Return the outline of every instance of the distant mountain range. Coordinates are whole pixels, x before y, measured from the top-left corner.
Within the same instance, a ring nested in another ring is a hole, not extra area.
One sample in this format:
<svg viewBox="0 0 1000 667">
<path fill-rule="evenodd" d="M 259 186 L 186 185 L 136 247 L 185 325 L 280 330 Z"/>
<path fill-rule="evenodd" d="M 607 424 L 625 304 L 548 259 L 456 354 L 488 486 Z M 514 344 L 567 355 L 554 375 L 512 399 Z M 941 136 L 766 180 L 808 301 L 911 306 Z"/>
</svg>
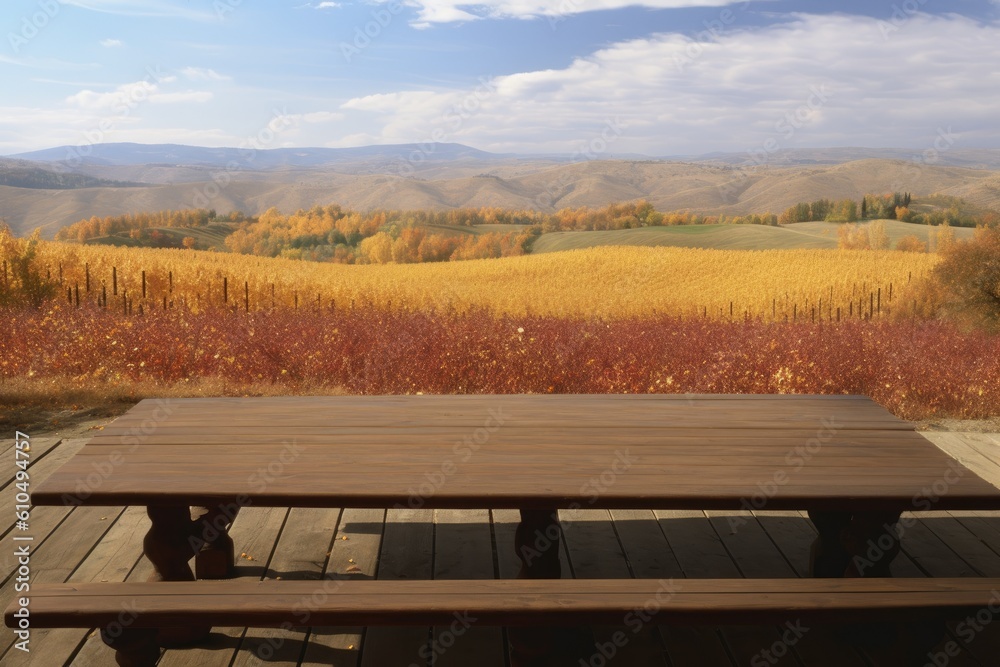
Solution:
<svg viewBox="0 0 1000 667">
<path fill-rule="evenodd" d="M 458 144 L 411 144 L 349 148 L 285 148 L 255 151 L 175 145 L 101 144 L 86 149 L 61 147 L 0 158 L 0 217 L 19 234 L 40 226 L 48 237 L 61 227 L 84 218 L 163 209 L 213 208 L 222 214 L 234 210 L 256 215 L 273 206 L 284 212 L 333 203 L 356 209 L 440 209 L 489 206 L 551 211 L 566 207 L 593 206 L 645 198 L 662 211 L 688 210 L 709 214 L 778 213 L 795 203 L 820 199 L 859 198 L 866 193 L 907 191 L 918 197 L 937 195 L 963 199 L 970 207 L 1000 210 L 1000 150 L 947 150 L 931 164 L 919 152 L 902 149 L 837 148 L 784 150 L 767 156 L 766 164 L 754 165 L 745 152 L 663 159 L 631 156 L 593 160 L 574 160 L 568 155 L 495 154 Z"/>
<path fill-rule="evenodd" d="M 475 159 L 482 160 L 503 159 L 515 156 L 490 153 L 456 143 L 441 143 L 385 145 L 344 148 L 294 148 L 256 149 L 250 146 L 243 148 L 215 148 L 168 144 L 107 143 L 88 146 L 64 146 L 8 156 L 16 159 L 75 165 L 129 166 L 140 165 L 201 166 L 223 167 L 234 164 L 242 170 L 260 170 L 290 167 L 319 167 L 375 160 L 406 160 L 411 155 L 421 163 Z"/>
<path fill-rule="evenodd" d="M 222 147 L 218 148 L 167 144 L 106 143 L 87 146 L 63 146 L 6 156 L 15 159 L 61 164 L 68 166 L 134 166 L 138 165 L 223 167 L 235 164 L 240 170 L 263 170 L 281 168 L 303 168 L 380 163 L 406 163 L 418 169 L 432 163 L 463 161 L 501 162 L 520 161 L 561 163 L 585 160 L 570 154 L 493 153 L 456 143 L 397 144 L 341 148 L 320 147 L 263 149 Z M 720 152 L 696 155 L 652 156 L 637 154 L 608 154 L 605 159 L 653 160 L 746 165 L 764 162 L 771 166 L 789 166 L 813 164 L 837 164 L 864 159 L 886 159 L 912 161 L 939 166 L 959 166 L 983 169 L 1000 169 L 1000 149 L 954 149 L 925 153 L 917 149 L 845 147 L 841 148 L 807 148 L 783 149 L 766 155 L 754 155 L 749 152 Z"/>
</svg>

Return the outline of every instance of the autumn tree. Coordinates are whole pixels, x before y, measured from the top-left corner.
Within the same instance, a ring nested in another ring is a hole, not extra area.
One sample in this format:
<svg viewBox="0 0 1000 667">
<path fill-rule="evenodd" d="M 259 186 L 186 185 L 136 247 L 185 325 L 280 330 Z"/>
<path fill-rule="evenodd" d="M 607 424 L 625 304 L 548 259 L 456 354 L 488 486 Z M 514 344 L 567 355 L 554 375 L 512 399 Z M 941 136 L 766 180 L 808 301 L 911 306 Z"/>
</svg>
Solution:
<svg viewBox="0 0 1000 667">
<path fill-rule="evenodd" d="M 939 253 L 947 253 L 956 243 L 954 231 L 946 221 L 936 229 L 935 251 Z"/>
<path fill-rule="evenodd" d="M 37 260 L 37 252 L 41 231 L 36 229 L 32 236 L 26 239 L 16 238 L 6 224 L 0 222 L 0 260 L 3 264 L 3 274 L 0 278 L 0 306 L 12 307 L 27 306 L 38 308 L 47 300 L 55 296 L 59 284 L 44 274 Z"/>
<path fill-rule="evenodd" d="M 868 223 L 866 227 L 868 238 L 868 245 L 871 249 L 878 250 L 888 249 L 890 246 L 890 240 L 885 228 L 884 222 L 880 220 L 876 220 Z"/>
<path fill-rule="evenodd" d="M 845 224 L 838 227 L 838 248 L 847 250 L 870 249 L 870 241 L 868 233 L 866 229 L 855 224 Z"/>
<path fill-rule="evenodd" d="M 944 259 L 935 267 L 933 275 L 940 289 L 938 293 L 938 312 L 965 325 L 983 328 L 993 332 L 1000 332 L 1000 228 L 979 228 L 973 239 L 953 243 L 942 251 Z"/>
<path fill-rule="evenodd" d="M 927 252 L 927 244 L 915 235 L 907 235 L 902 237 L 897 241 L 895 249 L 898 251 L 909 252 Z"/>
</svg>

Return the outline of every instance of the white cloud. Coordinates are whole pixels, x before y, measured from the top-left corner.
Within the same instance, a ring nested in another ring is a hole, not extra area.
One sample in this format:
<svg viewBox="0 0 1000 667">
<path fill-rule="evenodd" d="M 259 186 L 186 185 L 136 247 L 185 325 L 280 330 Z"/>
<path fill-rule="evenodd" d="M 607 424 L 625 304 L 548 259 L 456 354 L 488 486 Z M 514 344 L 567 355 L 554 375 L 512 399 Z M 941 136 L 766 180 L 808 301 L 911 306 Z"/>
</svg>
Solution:
<svg viewBox="0 0 1000 667">
<path fill-rule="evenodd" d="M 346 114 L 324 111 L 301 114 L 300 119 L 307 123 L 324 123 L 338 121 L 342 120 Z"/>
<path fill-rule="evenodd" d="M 337 8 L 341 6 L 339 2 L 324 1 L 312 6 L 313 8 L 322 10 L 323 9 L 328 9 Z"/>
<path fill-rule="evenodd" d="M 635 6 L 657 9 L 670 9 L 692 7 L 721 7 L 740 3 L 747 4 L 744 0 L 479 0 L 474 2 L 469 0 L 410 0 L 404 4 L 417 7 L 418 15 L 412 26 L 423 28 L 435 23 L 444 23 L 486 19 L 528 19 L 544 17 L 563 17 L 587 12 L 616 9 Z"/>
<path fill-rule="evenodd" d="M 209 68 L 193 67 L 186 67 L 180 71 L 187 79 L 198 81 L 230 81 L 231 77 L 220 74 L 214 70 Z"/>
<path fill-rule="evenodd" d="M 117 39 L 110 39 L 104 39 L 100 41 L 100 45 L 106 48 L 113 48 L 125 46 L 121 40 Z"/>
<path fill-rule="evenodd" d="M 378 144 L 431 140 L 458 141 L 486 149 L 573 152 L 598 140 L 609 122 L 624 126 L 621 135 L 606 143 L 610 153 L 637 152 L 658 155 L 765 149 L 771 147 L 862 145 L 928 147 L 941 128 L 949 128 L 972 145 L 1000 145 L 994 110 L 1000 107 L 1000 88 L 985 83 L 995 80 L 995 45 L 1000 43 L 1000 24 L 981 23 L 955 15 L 933 17 L 919 13 L 885 38 L 876 19 L 844 15 L 794 15 L 784 24 L 744 29 L 729 28 L 710 41 L 698 42 L 679 34 L 662 34 L 614 44 L 572 62 L 567 68 L 502 75 L 464 90 L 388 92 L 351 99 L 342 104 L 355 135 L 372 135 Z"/>
<path fill-rule="evenodd" d="M 69 106 L 90 111 L 110 111 L 117 114 L 124 114 L 142 103 L 162 104 L 187 103 L 203 103 L 211 100 L 214 95 L 209 91 L 185 91 L 163 92 L 160 87 L 160 83 L 173 83 L 177 77 L 164 77 L 157 83 L 146 80 L 121 85 L 109 92 L 98 92 L 86 89 L 67 97 L 65 101 Z"/>
</svg>

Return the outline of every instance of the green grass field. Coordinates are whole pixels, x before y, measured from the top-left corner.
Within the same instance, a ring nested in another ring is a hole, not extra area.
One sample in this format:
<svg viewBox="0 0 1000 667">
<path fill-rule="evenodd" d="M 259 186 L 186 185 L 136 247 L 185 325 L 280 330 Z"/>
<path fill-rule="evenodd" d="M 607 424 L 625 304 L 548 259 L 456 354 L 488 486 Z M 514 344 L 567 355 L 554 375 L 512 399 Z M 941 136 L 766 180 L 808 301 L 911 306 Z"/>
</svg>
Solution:
<svg viewBox="0 0 1000 667">
<path fill-rule="evenodd" d="M 554 232 L 542 235 L 534 243 L 532 254 L 605 246 L 662 246 L 738 250 L 795 249 L 831 249 L 837 247 L 838 223 L 818 222 L 805 222 L 776 227 L 757 225 L 688 225 L 605 231 Z M 175 238 L 178 244 L 184 236 L 194 236 L 198 249 L 226 250 L 225 237 L 238 227 L 237 223 L 220 222 L 197 228 L 155 228 L 164 235 Z M 445 225 L 425 225 L 429 233 L 449 235 L 477 235 L 491 232 L 504 233 L 525 231 L 528 227 L 521 225 L 492 224 L 472 227 Z M 902 236 L 914 235 L 924 241 L 935 227 L 883 220 L 892 248 Z M 147 244 L 122 234 L 92 239 L 86 243 L 126 246 L 142 246 Z M 973 236 L 974 229 L 954 227 L 956 239 L 964 239 Z"/>
<path fill-rule="evenodd" d="M 658 227 L 609 231 L 558 232 L 543 235 L 534 244 L 533 252 L 537 253 L 615 245 L 664 246 L 740 250 L 837 248 L 838 223 L 808 222 L 776 227 L 756 225 L 705 225 Z M 914 235 L 926 242 L 929 227 L 885 219 L 884 224 L 892 246 L 903 236 Z M 953 228 L 957 239 L 970 238 L 975 230 L 965 228 Z"/>
<path fill-rule="evenodd" d="M 202 250 L 228 251 L 225 245 L 225 238 L 238 228 L 238 223 L 224 222 L 217 222 L 201 227 L 182 228 L 162 227 L 151 228 L 172 239 L 179 245 L 184 237 L 193 237 L 196 242 L 196 248 Z M 130 238 L 127 232 L 108 236 L 89 239 L 84 243 L 91 244 L 99 244 L 130 247 L 147 247 L 151 245 L 147 242 Z"/>
</svg>

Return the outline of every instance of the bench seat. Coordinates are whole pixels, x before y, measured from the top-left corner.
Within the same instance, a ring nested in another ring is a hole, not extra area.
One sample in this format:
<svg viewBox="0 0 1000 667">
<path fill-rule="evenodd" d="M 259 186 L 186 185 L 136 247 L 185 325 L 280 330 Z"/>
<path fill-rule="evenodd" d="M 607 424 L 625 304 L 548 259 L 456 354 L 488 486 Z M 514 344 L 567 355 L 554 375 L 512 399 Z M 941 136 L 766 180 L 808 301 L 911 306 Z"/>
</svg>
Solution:
<svg viewBox="0 0 1000 667">
<path fill-rule="evenodd" d="M 459 580 L 413 581 L 379 580 L 130 582 L 33 585 L 30 594 L 30 624 L 32 628 L 100 628 L 103 641 L 115 650 L 115 662 L 121 667 L 154 667 L 160 658 L 160 648 L 207 637 L 210 627 L 397 626 L 402 625 L 527 626 L 528 644 L 511 635 L 513 664 L 523 665 L 519 656 L 539 655 L 538 628 L 548 626 L 679 624 L 845 623 L 957 619 L 986 610 L 1000 612 L 1000 578 L 818 579 L 543 580 Z M 7 626 L 18 627 L 16 602 L 4 613 Z"/>
<path fill-rule="evenodd" d="M 30 590 L 30 624 L 32 628 L 101 627 L 116 623 L 135 628 L 185 627 L 198 624 L 233 627 L 415 625 L 449 624 L 458 613 L 474 619 L 477 624 L 507 626 L 621 624 L 626 615 L 640 611 L 654 623 L 693 624 L 763 624 L 792 618 L 824 622 L 853 622 L 921 619 L 930 616 L 956 617 L 990 607 L 1000 611 L 1000 578 L 894 578 L 890 579 L 768 579 L 582 580 L 578 579 L 425 581 L 366 580 L 276 581 L 223 581 L 36 584 Z M 17 627 L 13 604 L 4 615 L 7 626 Z"/>
</svg>

